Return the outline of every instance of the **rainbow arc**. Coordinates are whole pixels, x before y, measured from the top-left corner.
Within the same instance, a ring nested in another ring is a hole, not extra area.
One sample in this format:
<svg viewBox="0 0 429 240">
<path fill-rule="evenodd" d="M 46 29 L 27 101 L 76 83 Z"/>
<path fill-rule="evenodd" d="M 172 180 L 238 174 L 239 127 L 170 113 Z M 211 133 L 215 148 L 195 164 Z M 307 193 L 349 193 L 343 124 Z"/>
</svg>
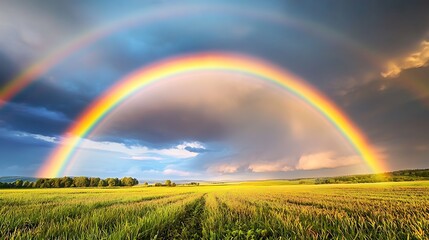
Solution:
<svg viewBox="0 0 429 240">
<path fill-rule="evenodd" d="M 378 159 L 376 153 L 364 135 L 348 117 L 326 96 L 303 80 L 270 63 L 248 56 L 216 52 L 205 52 L 196 54 L 174 57 L 142 68 L 127 76 L 119 81 L 88 106 L 84 111 L 63 135 L 64 142 L 54 150 L 36 174 L 40 177 L 54 177 L 61 176 L 69 164 L 72 156 L 82 139 L 86 137 L 99 122 L 122 102 L 133 94 L 154 82 L 180 75 L 204 71 L 219 71 L 234 72 L 253 76 L 275 84 L 292 94 L 316 110 L 333 125 L 352 146 L 371 169 L 375 172 L 381 172 L 385 169 L 380 159 Z"/>
</svg>

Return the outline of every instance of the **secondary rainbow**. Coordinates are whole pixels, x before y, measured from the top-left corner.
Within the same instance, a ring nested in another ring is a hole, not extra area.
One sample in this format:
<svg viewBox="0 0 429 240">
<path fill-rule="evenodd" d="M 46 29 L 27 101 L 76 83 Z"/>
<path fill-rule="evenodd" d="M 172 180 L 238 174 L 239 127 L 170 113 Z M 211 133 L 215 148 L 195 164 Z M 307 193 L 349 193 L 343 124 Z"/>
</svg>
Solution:
<svg viewBox="0 0 429 240">
<path fill-rule="evenodd" d="M 63 142 L 52 152 L 36 175 L 42 177 L 56 177 L 62 175 L 80 141 L 111 111 L 125 99 L 146 86 L 157 81 L 178 75 L 201 71 L 224 71 L 235 72 L 254 76 L 277 85 L 285 89 L 314 108 L 342 133 L 344 137 L 374 172 L 382 172 L 384 167 L 364 135 L 346 115 L 331 101 L 319 91 L 304 81 L 274 65 L 258 59 L 242 55 L 214 52 L 196 54 L 174 57 L 142 68 L 127 76 L 118 82 L 87 107 L 84 111 L 62 136 Z"/>
<path fill-rule="evenodd" d="M 143 11 L 136 15 L 132 15 L 119 21 L 114 21 L 106 23 L 104 25 L 85 31 L 73 38 L 53 49 L 43 57 L 38 59 L 8 82 L 4 86 L 0 87 L 0 109 L 8 101 L 30 84 L 39 78 L 49 70 L 56 65 L 74 53 L 88 46 L 101 39 L 126 28 L 130 28 L 136 26 L 144 26 L 162 21 L 195 13 L 204 10 L 204 8 L 198 7 L 179 7 L 173 8 L 169 7 L 160 11 Z"/>
<path fill-rule="evenodd" d="M 0 109 L 12 98 L 55 66 L 74 53 L 102 39 L 122 30 L 134 27 L 141 27 L 153 24 L 159 24 L 160 22 L 186 16 L 219 12 L 223 14 L 230 14 L 233 16 L 244 16 L 281 25 L 288 27 L 292 27 L 304 31 L 312 36 L 331 41 L 350 50 L 373 64 L 377 65 L 381 61 L 379 56 L 351 39 L 315 22 L 309 22 L 302 19 L 296 19 L 289 16 L 250 10 L 237 7 L 217 5 L 213 6 L 184 6 L 180 7 L 176 6 L 159 9 L 149 9 L 116 21 L 108 22 L 94 28 L 84 31 L 73 38 L 53 49 L 40 59 L 38 59 L 14 77 L 3 86 L 0 86 Z"/>
</svg>

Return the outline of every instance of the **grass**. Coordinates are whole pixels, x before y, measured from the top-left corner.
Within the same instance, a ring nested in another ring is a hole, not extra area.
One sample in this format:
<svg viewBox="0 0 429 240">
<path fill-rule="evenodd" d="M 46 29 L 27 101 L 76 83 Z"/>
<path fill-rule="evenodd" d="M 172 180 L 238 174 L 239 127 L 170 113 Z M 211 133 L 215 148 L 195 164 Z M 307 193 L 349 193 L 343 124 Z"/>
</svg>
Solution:
<svg viewBox="0 0 429 240">
<path fill-rule="evenodd" d="M 429 239 L 429 181 L 412 182 L 362 184 L 300 185 L 284 185 L 274 182 L 248 183 L 230 185 L 168 188 L 148 188 L 144 187 L 91 189 L 83 188 L 59 189 L 10 189 L 0 190 L 0 239 L 182 239 L 348 239 Z"/>
</svg>

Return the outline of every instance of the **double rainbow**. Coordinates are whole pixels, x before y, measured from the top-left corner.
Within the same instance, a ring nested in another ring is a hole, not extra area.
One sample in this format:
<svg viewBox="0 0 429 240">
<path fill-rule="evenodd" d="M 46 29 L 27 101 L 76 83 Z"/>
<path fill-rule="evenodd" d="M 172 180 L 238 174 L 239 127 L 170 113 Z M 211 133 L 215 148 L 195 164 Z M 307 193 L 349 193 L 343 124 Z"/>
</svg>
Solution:
<svg viewBox="0 0 429 240">
<path fill-rule="evenodd" d="M 340 131 L 366 163 L 374 172 L 381 172 L 384 168 L 366 138 L 348 117 L 332 102 L 320 92 L 301 79 L 279 68 L 261 60 L 241 55 L 213 52 L 208 52 L 171 58 L 140 69 L 121 80 L 97 99 L 79 116 L 75 122 L 66 132 L 63 136 L 64 141 L 50 155 L 38 172 L 38 177 L 56 177 L 62 175 L 80 141 L 111 111 L 129 96 L 154 82 L 171 77 L 199 71 L 224 71 L 250 75 L 278 85 L 305 102 L 315 109 Z"/>
<path fill-rule="evenodd" d="M 275 24 L 286 27 L 291 27 L 305 32 L 311 36 L 337 44 L 351 51 L 358 56 L 373 64 L 380 62 L 380 57 L 357 42 L 326 27 L 313 22 L 308 22 L 302 19 L 297 19 L 287 16 L 246 9 L 239 7 L 235 7 L 219 5 L 209 6 L 197 6 L 170 7 L 158 9 L 149 9 L 116 21 L 109 22 L 91 29 L 84 31 L 73 38 L 55 48 L 40 59 L 38 59 L 14 77 L 3 86 L 0 86 L 0 109 L 9 101 L 29 85 L 38 79 L 69 56 L 100 40 L 123 30 L 135 27 L 145 27 L 165 21 L 187 16 L 194 16 L 202 14 L 218 13 L 246 17 Z"/>
</svg>

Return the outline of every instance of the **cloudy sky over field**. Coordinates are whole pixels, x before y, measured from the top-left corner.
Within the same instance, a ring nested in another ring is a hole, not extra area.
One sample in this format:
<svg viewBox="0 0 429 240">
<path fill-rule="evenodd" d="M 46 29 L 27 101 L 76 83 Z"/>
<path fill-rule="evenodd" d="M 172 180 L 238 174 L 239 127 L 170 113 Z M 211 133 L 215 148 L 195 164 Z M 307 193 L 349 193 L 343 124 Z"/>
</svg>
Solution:
<svg viewBox="0 0 429 240">
<path fill-rule="evenodd" d="M 0 99 L 0 175 L 35 176 L 51 153 L 69 137 L 65 132 L 88 105 L 113 85 L 134 71 L 155 62 L 175 56 L 205 52 L 231 52 L 262 59 L 302 78 L 328 97 L 350 118 L 367 138 L 388 170 L 429 168 L 429 1 L 361 1 L 357 2 L 325 1 L 182 1 L 176 6 L 169 1 L 132 1 L 128 4 L 100 1 L 7 1 L 0 2 L 0 89 L 4 89 L 18 76 L 40 62 L 45 67 L 31 82 L 11 97 Z M 292 94 L 257 77 L 222 71 L 206 71 L 162 80 L 136 92 L 107 115 L 81 142 L 61 175 L 79 175 L 109 177 L 133 176 L 142 179 L 251 179 L 308 177 L 371 172 L 362 158 L 338 130 L 317 111 Z M 68 48 L 73 41 L 80 43 Z"/>
</svg>

